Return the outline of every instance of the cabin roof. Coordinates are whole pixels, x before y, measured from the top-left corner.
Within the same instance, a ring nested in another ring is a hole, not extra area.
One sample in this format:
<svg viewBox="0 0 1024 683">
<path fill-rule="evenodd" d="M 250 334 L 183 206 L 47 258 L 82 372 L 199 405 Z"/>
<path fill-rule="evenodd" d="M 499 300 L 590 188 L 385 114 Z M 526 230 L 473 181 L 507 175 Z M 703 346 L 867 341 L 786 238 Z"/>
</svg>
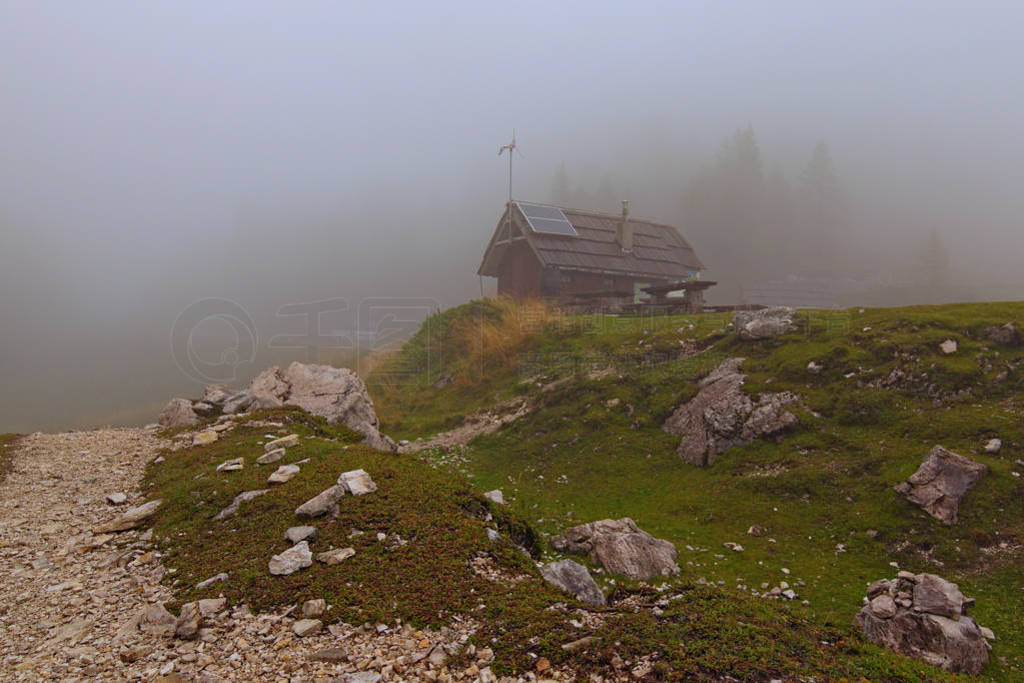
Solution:
<svg viewBox="0 0 1024 683">
<path fill-rule="evenodd" d="M 566 235 L 534 232 L 517 203 L 511 203 L 511 238 L 509 234 L 508 206 L 500 219 L 478 270 L 479 275 L 497 277 L 502 257 L 509 246 L 518 241 L 525 241 L 544 267 L 668 279 L 683 279 L 687 272 L 705 269 L 692 247 L 673 226 L 630 217 L 629 221 L 634 231 L 633 250 L 626 252 L 620 246 L 616 238 L 621 216 L 559 207 L 578 235 Z"/>
</svg>

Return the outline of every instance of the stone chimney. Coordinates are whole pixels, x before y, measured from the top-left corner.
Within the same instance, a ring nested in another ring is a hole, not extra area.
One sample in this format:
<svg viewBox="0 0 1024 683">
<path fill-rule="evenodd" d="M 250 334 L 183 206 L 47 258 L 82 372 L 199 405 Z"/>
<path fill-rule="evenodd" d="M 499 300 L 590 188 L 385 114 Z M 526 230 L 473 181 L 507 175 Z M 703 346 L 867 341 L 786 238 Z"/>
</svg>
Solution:
<svg viewBox="0 0 1024 683">
<path fill-rule="evenodd" d="M 622 200 L 622 216 L 617 233 L 617 240 L 623 251 L 632 251 L 633 247 L 633 227 L 629 221 L 629 204 L 628 200 Z"/>
</svg>

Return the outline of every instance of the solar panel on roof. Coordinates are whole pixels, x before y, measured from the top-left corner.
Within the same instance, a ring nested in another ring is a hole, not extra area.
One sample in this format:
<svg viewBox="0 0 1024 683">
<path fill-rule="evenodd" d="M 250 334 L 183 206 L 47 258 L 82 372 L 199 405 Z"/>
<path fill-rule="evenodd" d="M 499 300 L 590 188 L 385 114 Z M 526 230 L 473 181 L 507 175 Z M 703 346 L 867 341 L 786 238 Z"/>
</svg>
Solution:
<svg viewBox="0 0 1024 683">
<path fill-rule="evenodd" d="M 526 218 L 531 228 L 535 232 L 540 233 L 573 236 L 578 236 L 577 232 L 560 208 L 517 202 L 517 206 Z"/>
</svg>

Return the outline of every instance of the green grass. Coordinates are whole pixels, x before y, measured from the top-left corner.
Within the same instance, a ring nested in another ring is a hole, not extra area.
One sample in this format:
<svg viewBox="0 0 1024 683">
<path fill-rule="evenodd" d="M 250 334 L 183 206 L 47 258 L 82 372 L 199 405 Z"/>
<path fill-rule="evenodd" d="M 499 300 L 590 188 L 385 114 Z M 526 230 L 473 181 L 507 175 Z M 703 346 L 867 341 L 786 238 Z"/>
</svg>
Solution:
<svg viewBox="0 0 1024 683">
<path fill-rule="evenodd" d="M 12 461 L 14 449 L 18 440 L 22 435 L 10 433 L 0 434 L 0 481 L 3 481 Z"/>
<path fill-rule="evenodd" d="M 599 609 L 607 620 L 602 627 L 579 630 L 571 624 L 577 603 L 541 580 L 534 561 L 507 538 L 537 554 L 541 551 L 532 526 L 482 497 L 467 479 L 412 456 L 382 453 L 357 444 L 361 436 L 290 407 L 262 412 L 251 419 L 279 420 L 286 426 L 273 432 L 244 423 L 211 445 L 164 452 L 165 462 L 148 466 L 145 483 L 148 497 L 166 501 L 153 520 L 154 533 L 176 588 L 176 603 L 223 594 L 234 604 L 246 603 L 258 611 L 323 597 L 332 606 L 327 619 L 359 624 L 400 618 L 418 626 L 448 624 L 453 616 L 474 616 L 483 624 L 473 640 L 496 651 L 495 673 L 530 670 L 538 656 L 588 672 L 613 673 L 613 653 L 629 664 L 656 652 L 657 675 L 667 678 L 719 677 L 730 674 L 762 678 L 786 673 L 924 679 L 927 669 L 815 624 L 792 610 L 679 582 L 659 594 L 645 586 L 615 586 L 616 596 L 642 602 L 662 600 L 671 606 L 658 615 Z M 332 547 L 354 547 L 357 555 L 332 568 L 319 563 L 287 577 L 271 576 L 266 567 L 271 555 L 286 550 L 285 529 L 310 522 L 320 533 L 310 547 L 317 553 Z M 379 487 L 373 494 L 342 497 L 338 519 L 299 520 L 292 513 L 297 506 L 334 483 L 340 472 L 360 468 L 369 472 Z M 265 487 L 266 477 L 276 466 L 307 459 L 297 477 L 242 505 L 236 517 L 217 523 L 212 517 L 242 491 Z M 269 435 L 295 432 L 303 437 L 278 464 L 260 467 L 254 463 Z M 494 582 L 473 572 L 471 562 L 482 559 L 514 581 Z M 246 459 L 243 471 L 216 473 L 218 463 L 237 456 Z M 590 647 L 568 654 L 560 645 L 585 635 L 595 639 Z M 229 580 L 198 591 L 195 584 L 220 572 L 229 572 Z M 500 530 L 504 540 L 493 544 L 485 535 L 488 525 Z M 742 636 L 748 639 L 742 648 L 721 648 L 721 644 Z M 395 534 L 408 543 L 392 548 Z M 388 535 L 388 543 L 377 542 L 377 532 Z"/>
<path fill-rule="evenodd" d="M 1024 487 L 1016 461 L 1024 456 L 1024 349 L 1001 346 L 982 337 L 983 328 L 1011 321 L 1024 328 L 1024 303 L 997 303 L 800 313 L 800 330 L 772 341 L 742 342 L 727 331 L 728 315 L 645 318 L 572 318 L 553 324 L 521 350 L 524 359 L 517 371 L 499 370 L 474 385 L 437 389 L 411 372 L 399 402 L 375 393 L 385 431 L 409 438 L 430 436 L 431 428 L 458 422 L 458 416 L 511 393 L 530 397 L 534 412 L 492 435 L 479 438 L 459 452 L 478 489 L 503 488 L 512 510 L 547 536 L 575 523 L 629 515 L 652 534 L 672 541 L 679 550 L 684 582 L 700 578 L 723 583 L 720 600 L 750 600 L 736 585 L 803 581 L 797 592 L 811 605 L 788 607 L 809 624 L 857 643 L 851 622 L 869 581 L 895 575 L 895 567 L 938 573 L 956 582 L 978 602 L 973 615 L 998 635 L 985 677 L 997 680 L 1020 680 L 1024 635 L 1018 616 L 1024 611 Z M 659 428 L 677 404 L 696 393 L 696 381 L 725 357 L 746 357 L 747 392 L 794 390 L 803 398 L 799 427 L 777 440 L 758 442 L 722 453 L 710 469 L 684 465 L 674 452 L 678 441 Z M 935 443 L 985 463 L 991 471 L 963 501 L 958 525 L 946 528 L 897 495 L 891 488 L 912 473 Z M 1003 451 L 994 457 L 981 452 L 985 439 L 1001 437 Z M 943 355 L 938 345 L 950 337 L 959 343 L 957 354 Z M 761 538 L 745 533 L 755 523 L 767 529 Z M 825 367 L 817 376 L 806 369 L 812 359 Z M 898 367 L 904 378 L 891 385 L 884 382 Z M 728 540 L 744 545 L 739 554 L 722 547 Z M 412 357 L 398 358 L 414 371 Z M 887 678 L 879 669 L 868 678 Z M 466 308 L 441 315 L 465 315 Z M 442 334 L 432 342 L 443 349 Z"/>
</svg>

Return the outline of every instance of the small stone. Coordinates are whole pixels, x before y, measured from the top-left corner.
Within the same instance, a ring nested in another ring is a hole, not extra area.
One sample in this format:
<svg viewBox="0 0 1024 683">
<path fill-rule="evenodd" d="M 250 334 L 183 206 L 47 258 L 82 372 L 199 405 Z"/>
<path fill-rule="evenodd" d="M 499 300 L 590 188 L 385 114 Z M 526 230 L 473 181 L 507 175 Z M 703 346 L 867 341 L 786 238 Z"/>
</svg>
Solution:
<svg viewBox="0 0 1024 683">
<path fill-rule="evenodd" d="M 238 471 L 244 469 L 244 458 L 240 457 L 222 462 L 216 467 L 216 471 L 220 472 L 229 471 Z"/>
<path fill-rule="evenodd" d="M 993 631 L 987 627 L 980 626 L 979 629 L 982 636 L 987 640 L 995 640 L 995 636 Z"/>
<path fill-rule="evenodd" d="M 310 657 L 311 659 L 319 661 L 334 662 L 345 662 L 348 658 L 348 652 L 339 648 L 327 648 L 316 651 Z"/>
<path fill-rule="evenodd" d="M 535 668 L 538 673 L 542 673 L 549 670 L 551 668 L 550 661 L 544 657 L 540 657 L 536 663 Z"/>
<path fill-rule="evenodd" d="M 347 491 L 353 495 L 362 495 L 376 491 L 377 487 L 368 473 L 361 469 L 341 473 L 336 484 L 343 486 Z"/>
<path fill-rule="evenodd" d="M 112 505 L 121 505 L 127 502 L 127 496 L 123 493 L 117 492 L 106 495 L 107 502 Z"/>
<path fill-rule="evenodd" d="M 302 606 L 302 613 L 305 618 L 313 618 L 322 616 L 326 609 L 326 601 L 323 599 L 312 599 L 304 602 Z"/>
<path fill-rule="evenodd" d="M 270 489 L 263 489 L 244 492 L 236 496 L 231 503 L 219 512 L 214 518 L 215 522 L 232 517 L 237 513 L 241 503 L 252 499 L 267 493 Z"/>
<path fill-rule="evenodd" d="M 349 558 L 355 555 L 355 550 L 350 547 L 348 548 L 341 548 L 319 553 L 316 557 L 317 561 L 321 562 L 330 566 L 336 565 Z"/>
<path fill-rule="evenodd" d="M 298 442 L 299 438 L 297 434 L 292 434 L 267 442 L 264 446 L 264 450 L 267 454 L 278 449 L 283 449 L 288 447 L 295 446 Z"/>
<path fill-rule="evenodd" d="M 175 627 L 175 637 L 187 640 L 194 640 L 198 635 L 201 617 L 199 609 L 195 602 L 190 602 L 182 605 Z"/>
<path fill-rule="evenodd" d="M 147 519 L 153 515 L 164 501 L 157 499 L 131 509 L 127 511 L 117 519 L 95 528 L 93 532 L 98 533 L 115 532 L 133 529 L 139 526 Z"/>
<path fill-rule="evenodd" d="M 958 345 L 956 341 L 952 339 L 947 339 L 940 344 L 940 348 L 943 354 L 948 355 L 955 353 L 958 349 Z"/>
<path fill-rule="evenodd" d="M 223 572 L 197 583 L 196 589 L 203 589 L 214 583 L 227 581 L 229 577 L 228 573 Z"/>
<path fill-rule="evenodd" d="M 214 443 L 218 438 L 218 432 L 211 430 L 205 430 L 194 435 L 192 442 L 192 446 L 202 446 Z"/>
<path fill-rule="evenodd" d="M 269 562 L 269 570 L 272 575 L 289 575 L 301 569 L 306 568 L 312 565 L 312 554 L 306 541 L 302 541 L 278 555 L 274 555 Z"/>
<path fill-rule="evenodd" d="M 323 624 L 319 619 L 303 619 L 295 622 L 292 627 L 293 632 L 299 637 L 303 637 L 316 634 L 321 631 Z"/>
<path fill-rule="evenodd" d="M 286 540 L 294 544 L 303 541 L 314 541 L 318 533 L 316 527 L 308 526 L 298 526 L 287 529 L 285 535 Z"/>
<path fill-rule="evenodd" d="M 883 593 L 873 598 L 870 603 L 870 608 L 873 615 L 880 618 L 886 619 L 894 617 L 896 613 L 897 607 L 895 602 L 890 595 Z"/>
<path fill-rule="evenodd" d="M 790 589 L 782 591 L 782 595 L 788 599 L 793 600 L 797 598 L 797 595 L 794 590 Z"/>
<path fill-rule="evenodd" d="M 264 454 L 256 459 L 256 464 L 261 465 L 271 464 L 280 460 L 284 456 L 286 452 L 284 448 L 278 448 Z"/>
<path fill-rule="evenodd" d="M 997 438 L 993 438 L 986 443 L 984 447 L 985 452 L 991 454 L 998 454 L 1002 447 L 1002 443 L 1001 439 Z"/>
<path fill-rule="evenodd" d="M 226 606 L 227 602 L 226 598 L 215 598 L 211 599 L 202 599 L 197 602 L 200 614 L 204 617 L 211 617 L 222 611 Z"/>
<path fill-rule="evenodd" d="M 330 512 L 345 493 L 345 489 L 339 485 L 335 485 L 325 490 L 313 498 L 307 501 L 295 509 L 295 514 L 300 517 L 318 517 Z"/>
<path fill-rule="evenodd" d="M 808 363 L 807 368 L 808 372 L 815 375 L 820 374 L 823 369 L 823 366 L 815 361 L 812 360 Z"/>
<path fill-rule="evenodd" d="M 295 465 L 285 465 L 280 467 L 268 477 L 268 484 L 281 484 L 290 481 L 300 470 L 299 466 Z"/>
<path fill-rule="evenodd" d="M 489 500 L 495 503 L 500 504 L 505 504 L 505 502 L 502 491 L 500 489 L 496 489 L 484 493 L 483 496 Z"/>
</svg>

